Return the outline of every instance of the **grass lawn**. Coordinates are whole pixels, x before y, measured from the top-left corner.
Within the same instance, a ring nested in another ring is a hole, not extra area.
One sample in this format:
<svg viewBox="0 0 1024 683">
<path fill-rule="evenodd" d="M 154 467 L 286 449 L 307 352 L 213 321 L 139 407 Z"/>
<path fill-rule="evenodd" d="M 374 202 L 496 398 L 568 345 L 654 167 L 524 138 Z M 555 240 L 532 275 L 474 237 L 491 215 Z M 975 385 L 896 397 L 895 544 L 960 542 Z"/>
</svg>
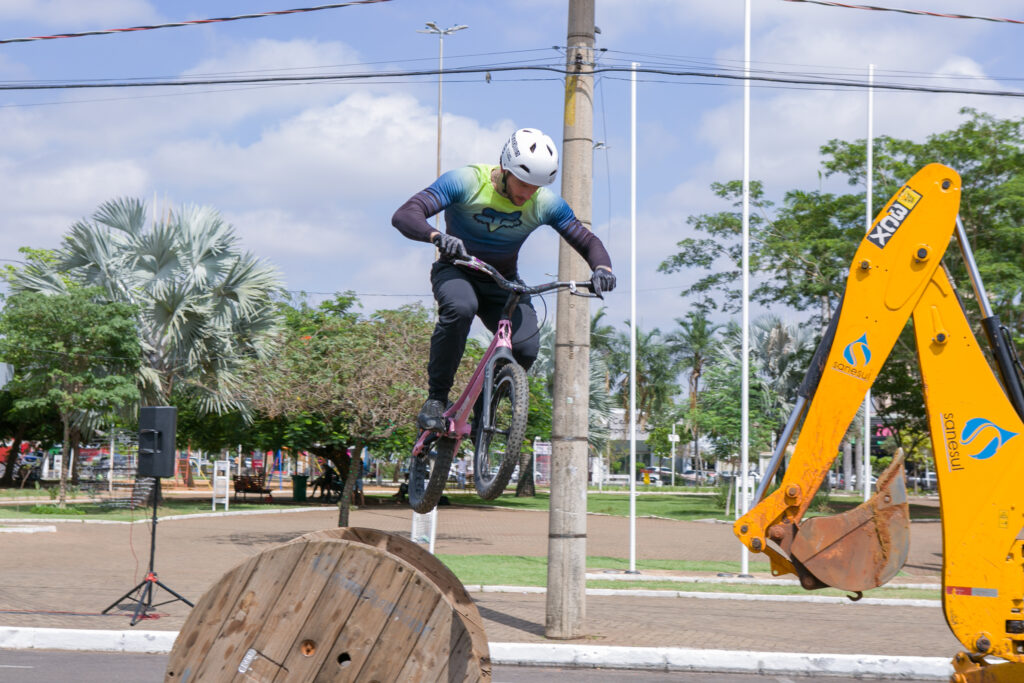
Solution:
<svg viewBox="0 0 1024 683">
<path fill-rule="evenodd" d="M 27 486 L 24 488 L 0 488 L 0 500 L 10 500 L 33 497 L 47 497 L 46 489 L 43 488 L 37 489 L 33 486 Z"/>
<path fill-rule="evenodd" d="M 653 516 L 679 520 L 719 519 L 731 522 L 734 518 L 725 516 L 723 507 L 719 507 L 715 496 L 682 494 L 676 495 L 648 495 L 638 494 L 636 500 L 636 515 L 641 516 Z M 550 497 L 547 492 L 539 492 L 535 498 L 517 498 L 511 494 L 506 494 L 493 501 L 485 501 L 472 494 L 448 493 L 448 497 L 452 504 L 499 506 L 503 508 L 548 510 Z M 629 513 L 629 495 L 617 494 L 588 495 L 587 504 L 588 512 L 627 517 Z M 823 514 L 836 514 L 852 509 L 863 502 L 862 498 L 833 495 L 828 501 L 828 513 L 813 505 L 807 516 Z M 939 519 L 939 508 L 933 505 L 911 502 L 910 507 L 911 520 Z"/>
<path fill-rule="evenodd" d="M 723 510 L 718 508 L 713 497 L 680 494 L 676 495 L 637 495 L 637 516 L 656 516 L 682 520 L 690 520 L 714 518 L 723 518 Z M 540 492 L 534 497 L 517 498 L 509 493 L 492 501 L 485 501 L 472 494 L 447 494 L 452 504 L 477 505 L 486 505 L 507 508 L 545 510 L 549 509 L 550 493 Z M 587 502 L 588 512 L 624 516 L 629 514 L 629 494 L 603 494 L 588 496 Z"/>
<path fill-rule="evenodd" d="M 524 586 L 544 586 L 547 582 L 547 560 L 543 557 L 486 555 L 442 555 L 437 556 L 465 584 Z M 663 590 L 788 595 L 809 595 L 846 596 L 847 592 L 831 589 L 808 592 L 798 586 L 756 586 L 740 584 L 707 584 L 672 582 L 638 582 L 603 580 L 586 581 L 589 588 L 609 588 L 627 590 Z M 667 560 L 637 560 L 638 571 L 653 570 L 698 571 L 702 572 L 715 571 L 739 573 L 740 562 L 706 562 Z M 867 597 L 939 599 L 939 590 L 880 588 L 863 593 Z M 593 572 L 609 569 L 628 569 L 628 560 L 617 558 L 592 556 L 587 558 L 587 570 Z M 767 573 L 769 564 L 762 562 L 751 562 L 750 571 Z"/>
</svg>

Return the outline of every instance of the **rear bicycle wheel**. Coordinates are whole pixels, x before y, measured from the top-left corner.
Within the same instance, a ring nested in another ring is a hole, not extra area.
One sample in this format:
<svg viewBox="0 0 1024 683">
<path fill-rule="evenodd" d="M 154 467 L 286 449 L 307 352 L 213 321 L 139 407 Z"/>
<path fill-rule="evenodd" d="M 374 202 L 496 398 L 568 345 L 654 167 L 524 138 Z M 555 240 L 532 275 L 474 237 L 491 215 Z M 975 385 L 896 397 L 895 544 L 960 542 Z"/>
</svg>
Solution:
<svg viewBox="0 0 1024 683">
<path fill-rule="evenodd" d="M 447 481 L 456 446 L 456 440 L 448 437 L 433 437 L 421 456 L 410 456 L 408 492 L 410 506 L 417 513 L 426 514 L 436 506 L 442 494 Z"/>
<path fill-rule="evenodd" d="M 474 456 L 474 484 L 478 495 L 485 500 L 495 499 L 504 491 L 518 462 L 522 444 L 525 438 L 529 397 L 526 374 L 522 367 L 514 363 L 508 363 L 499 370 L 494 380 L 493 393 L 489 398 L 490 412 L 488 424 L 479 425 Z"/>
</svg>

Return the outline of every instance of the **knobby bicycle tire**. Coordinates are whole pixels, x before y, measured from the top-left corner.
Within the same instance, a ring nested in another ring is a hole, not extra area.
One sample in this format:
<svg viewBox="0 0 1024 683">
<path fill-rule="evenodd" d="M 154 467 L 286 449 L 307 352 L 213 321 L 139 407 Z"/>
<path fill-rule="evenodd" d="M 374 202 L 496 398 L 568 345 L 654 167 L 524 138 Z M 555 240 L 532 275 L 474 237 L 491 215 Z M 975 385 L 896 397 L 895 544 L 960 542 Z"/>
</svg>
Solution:
<svg viewBox="0 0 1024 683">
<path fill-rule="evenodd" d="M 412 509 L 417 513 L 426 514 L 436 506 L 443 492 L 449 474 L 455 451 L 456 443 L 455 439 L 444 437 L 436 437 L 422 456 L 410 456 L 408 491 L 409 502 Z"/>
<path fill-rule="evenodd" d="M 480 426 L 474 453 L 474 484 L 478 495 L 487 501 L 497 497 L 504 491 L 518 462 L 526 431 L 528 412 L 529 392 L 526 374 L 522 367 L 514 363 L 508 363 L 499 370 L 494 381 L 493 393 L 490 397 L 490 424 Z M 501 460 L 492 474 L 492 458 Z M 504 438 L 504 443 L 495 438 L 496 434 Z"/>
</svg>

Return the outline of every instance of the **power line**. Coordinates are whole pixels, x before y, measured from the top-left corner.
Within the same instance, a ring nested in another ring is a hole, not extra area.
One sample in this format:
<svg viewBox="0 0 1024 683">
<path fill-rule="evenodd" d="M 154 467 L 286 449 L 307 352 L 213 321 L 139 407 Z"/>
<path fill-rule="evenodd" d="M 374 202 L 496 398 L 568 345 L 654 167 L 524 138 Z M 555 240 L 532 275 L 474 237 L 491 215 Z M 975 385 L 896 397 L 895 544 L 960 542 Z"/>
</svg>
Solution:
<svg viewBox="0 0 1024 683">
<path fill-rule="evenodd" d="M 284 15 L 302 13 L 341 8 L 356 5 L 373 4 L 383 2 L 387 2 L 391 0 L 353 0 L 348 2 L 309 7 L 234 16 L 149 25 L 93 31 L 8 39 L 0 40 L 0 44 L 6 44 L 91 36 L 143 31 L 167 28 L 191 26 Z"/>
<path fill-rule="evenodd" d="M 825 6 L 842 8 L 866 10 L 889 12 L 936 17 L 941 18 L 977 20 L 1002 23 L 1019 24 L 1024 24 L 1024 20 L 1019 20 L 1004 18 L 944 13 L 921 10 L 916 10 L 865 5 L 857 5 L 821 0 L 782 0 L 788 2 L 794 2 L 814 4 Z"/>
<path fill-rule="evenodd" d="M 283 83 L 315 83 L 438 75 L 439 71 L 435 69 L 422 70 L 286 76 L 270 76 L 247 78 L 117 81 L 20 84 L 0 84 L 0 91 L 16 91 L 158 87 L 182 87 L 210 85 Z M 952 88 L 936 86 L 876 82 L 872 85 L 861 79 L 830 79 L 782 76 L 751 75 L 750 80 L 759 82 L 839 88 L 863 89 L 870 87 L 879 90 L 1024 98 L 1023 91 Z M 443 73 L 447 76 L 492 72 L 497 73 L 524 71 L 539 71 L 567 75 L 574 73 L 561 66 L 529 65 L 489 66 L 445 69 Z M 642 67 L 635 70 L 639 73 L 678 77 L 742 81 L 746 78 L 743 74 L 705 71 L 688 71 L 659 68 Z M 632 73 L 632 68 L 600 65 L 592 70 L 593 74 Z"/>
</svg>

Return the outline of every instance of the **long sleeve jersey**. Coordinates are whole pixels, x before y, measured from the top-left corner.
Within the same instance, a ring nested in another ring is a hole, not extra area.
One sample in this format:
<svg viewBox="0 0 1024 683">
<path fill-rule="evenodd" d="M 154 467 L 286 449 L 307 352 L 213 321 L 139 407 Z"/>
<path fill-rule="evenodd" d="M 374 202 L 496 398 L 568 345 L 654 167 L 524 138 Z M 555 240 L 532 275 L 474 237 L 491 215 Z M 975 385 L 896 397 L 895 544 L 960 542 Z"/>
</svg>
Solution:
<svg viewBox="0 0 1024 683">
<path fill-rule="evenodd" d="M 566 202 L 546 187 L 541 187 L 523 206 L 517 206 L 496 191 L 491 181 L 493 165 L 477 164 L 446 172 L 432 184 L 412 197 L 396 211 L 391 222 L 402 234 L 413 240 L 428 241 L 433 229 L 426 220 L 443 209 L 447 233 L 461 239 L 468 253 L 494 266 L 505 278 L 514 279 L 517 275 L 517 261 L 520 248 L 528 236 L 540 225 L 550 225 L 584 258 L 592 269 L 602 266 L 611 268 L 610 257 L 600 240 L 582 225 Z"/>
</svg>

